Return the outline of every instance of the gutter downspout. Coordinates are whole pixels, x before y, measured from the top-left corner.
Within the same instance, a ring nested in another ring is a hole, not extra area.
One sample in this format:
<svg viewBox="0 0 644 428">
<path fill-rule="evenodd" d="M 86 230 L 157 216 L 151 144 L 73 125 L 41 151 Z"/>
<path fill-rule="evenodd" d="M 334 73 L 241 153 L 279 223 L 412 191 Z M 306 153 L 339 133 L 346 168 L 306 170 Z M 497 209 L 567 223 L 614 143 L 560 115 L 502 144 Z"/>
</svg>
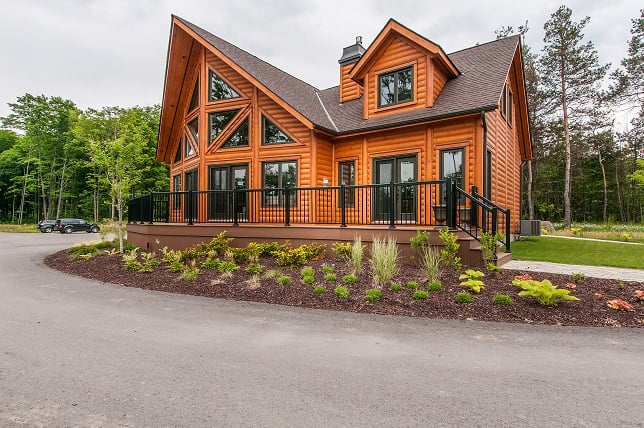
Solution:
<svg viewBox="0 0 644 428">
<path fill-rule="evenodd" d="M 483 193 L 486 198 L 491 199 L 491 194 L 487 194 L 488 186 L 492 184 L 487 182 L 488 173 L 487 168 L 487 134 L 488 130 L 486 121 L 485 110 L 481 110 L 480 114 L 483 130 L 483 139 L 482 143 L 483 147 L 483 153 L 482 160 L 483 164 L 482 171 L 483 175 L 482 179 L 483 187 Z"/>
</svg>

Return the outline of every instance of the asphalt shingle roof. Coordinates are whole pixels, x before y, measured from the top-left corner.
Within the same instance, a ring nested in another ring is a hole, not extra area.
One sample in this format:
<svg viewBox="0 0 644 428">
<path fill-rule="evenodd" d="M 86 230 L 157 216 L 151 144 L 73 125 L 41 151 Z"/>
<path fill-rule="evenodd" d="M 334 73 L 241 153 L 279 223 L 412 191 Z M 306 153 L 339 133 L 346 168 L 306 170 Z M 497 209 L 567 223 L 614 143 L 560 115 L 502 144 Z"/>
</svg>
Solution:
<svg viewBox="0 0 644 428">
<path fill-rule="evenodd" d="M 285 102 L 308 119 L 317 127 L 333 133 L 344 134 L 402 124 L 419 122 L 496 108 L 516 50 L 520 40 L 519 36 L 513 36 L 462 50 L 448 55 L 460 72 L 459 76 L 449 80 L 431 107 L 365 120 L 363 118 L 362 98 L 339 104 L 339 86 L 321 90 L 279 69 L 230 43 L 183 19 L 177 18 L 211 45 Z"/>
</svg>

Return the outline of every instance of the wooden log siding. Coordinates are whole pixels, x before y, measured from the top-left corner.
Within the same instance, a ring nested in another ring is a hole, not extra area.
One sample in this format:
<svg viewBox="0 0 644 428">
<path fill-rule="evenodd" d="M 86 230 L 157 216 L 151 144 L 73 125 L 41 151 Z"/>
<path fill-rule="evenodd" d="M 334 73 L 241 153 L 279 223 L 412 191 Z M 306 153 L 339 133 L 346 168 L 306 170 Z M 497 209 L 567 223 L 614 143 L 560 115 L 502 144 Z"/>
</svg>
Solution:
<svg viewBox="0 0 644 428">
<path fill-rule="evenodd" d="M 341 66 L 340 77 L 340 101 L 341 103 L 353 100 L 361 97 L 363 93 L 363 89 L 361 85 L 356 82 L 349 77 L 349 73 L 355 64 L 356 63 L 352 63 Z"/>
</svg>

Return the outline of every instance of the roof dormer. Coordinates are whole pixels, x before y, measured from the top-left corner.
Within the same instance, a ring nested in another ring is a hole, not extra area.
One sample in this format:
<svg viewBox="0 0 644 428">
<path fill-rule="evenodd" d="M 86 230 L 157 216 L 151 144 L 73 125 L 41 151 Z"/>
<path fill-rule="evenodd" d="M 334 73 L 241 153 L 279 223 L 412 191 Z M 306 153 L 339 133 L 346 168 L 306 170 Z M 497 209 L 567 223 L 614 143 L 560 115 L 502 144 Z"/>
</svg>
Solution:
<svg viewBox="0 0 644 428">
<path fill-rule="evenodd" d="M 440 46 L 421 36 L 392 19 L 390 19 L 371 45 L 351 68 L 347 77 L 358 85 L 366 95 L 364 99 L 363 114 L 364 119 L 383 115 L 432 106 L 436 98 L 448 80 L 459 75 L 459 71 Z"/>
</svg>

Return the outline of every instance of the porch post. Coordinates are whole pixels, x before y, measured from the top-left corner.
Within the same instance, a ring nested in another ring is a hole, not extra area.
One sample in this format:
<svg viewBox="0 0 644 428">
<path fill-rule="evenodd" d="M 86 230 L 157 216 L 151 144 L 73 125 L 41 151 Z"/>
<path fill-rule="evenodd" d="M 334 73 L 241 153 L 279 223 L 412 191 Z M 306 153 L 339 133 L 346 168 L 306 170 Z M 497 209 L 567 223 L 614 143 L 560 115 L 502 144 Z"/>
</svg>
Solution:
<svg viewBox="0 0 644 428">
<path fill-rule="evenodd" d="M 511 211 L 509 208 L 506 212 L 505 219 L 505 223 L 506 241 L 505 246 L 506 244 L 506 253 L 510 253 L 511 252 L 510 243 L 510 237 L 511 231 L 510 233 L 511 217 Z"/>
<path fill-rule="evenodd" d="M 446 199 L 445 197 L 447 224 L 448 228 L 454 229 L 456 225 L 456 200 L 455 183 L 453 183 L 451 178 L 447 178 L 445 186 L 446 186 Z"/>
<path fill-rule="evenodd" d="M 389 208 L 390 212 L 390 221 L 389 228 L 394 230 L 395 226 L 395 207 L 396 209 L 395 202 L 395 185 L 393 179 L 390 183 L 389 194 L 390 192 L 390 204 Z"/>
<path fill-rule="evenodd" d="M 478 203 L 479 201 L 477 196 L 478 196 L 478 187 L 473 185 L 471 188 L 471 193 L 474 197 L 474 201 L 473 199 L 472 202 L 477 202 L 477 204 L 472 203 L 470 209 L 470 224 L 474 226 L 478 226 Z"/>
<path fill-rule="evenodd" d="M 149 224 L 153 224 L 154 214 L 154 193 L 149 193 L 149 214 L 150 212 Z"/>
<path fill-rule="evenodd" d="M 142 224 L 144 223 L 144 219 L 143 202 L 143 194 L 140 194 L 139 201 L 139 210 L 140 214 L 139 215 L 139 223 Z"/>
<path fill-rule="evenodd" d="M 285 225 L 286 227 L 290 226 L 290 189 L 288 186 L 284 188 L 285 199 L 284 206 L 285 214 Z"/>
<path fill-rule="evenodd" d="M 193 190 L 189 190 L 187 194 L 188 198 L 187 204 L 188 224 L 189 225 L 193 225 L 193 198 L 194 198 L 193 194 Z"/>
<path fill-rule="evenodd" d="M 347 227 L 346 222 L 346 197 L 345 199 L 346 192 L 345 185 L 344 183 L 340 185 L 340 193 L 339 197 L 341 209 L 341 223 L 340 227 Z"/>
<path fill-rule="evenodd" d="M 238 217 L 236 200 L 237 198 L 237 191 L 236 186 L 233 186 L 232 196 L 232 200 L 233 220 L 233 226 L 238 226 Z"/>
</svg>

